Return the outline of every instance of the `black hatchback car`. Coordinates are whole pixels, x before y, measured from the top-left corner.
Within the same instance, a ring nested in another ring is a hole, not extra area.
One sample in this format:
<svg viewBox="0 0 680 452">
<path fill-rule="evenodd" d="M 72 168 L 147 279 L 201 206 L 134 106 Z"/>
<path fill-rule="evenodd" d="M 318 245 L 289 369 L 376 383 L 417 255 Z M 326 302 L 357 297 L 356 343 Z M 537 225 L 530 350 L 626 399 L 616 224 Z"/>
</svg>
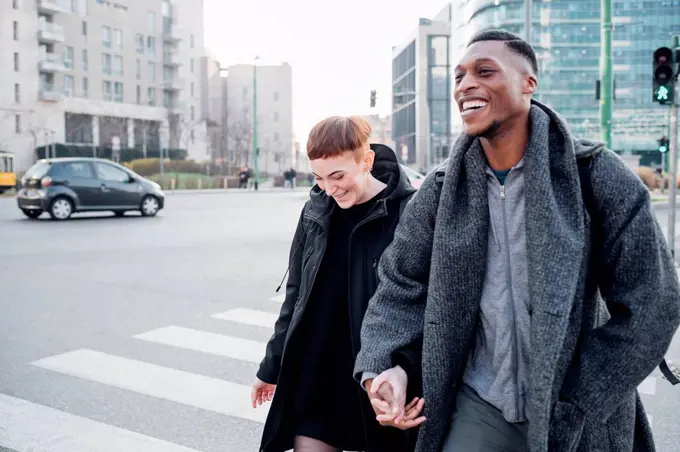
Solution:
<svg viewBox="0 0 680 452">
<path fill-rule="evenodd" d="M 18 184 L 17 200 L 18 206 L 27 217 L 35 219 L 47 211 L 53 220 L 67 220 L 74 212 L 112 211 L 120 217 L 127 211 L 141 211 L 142 216 L 155 216 L 164 206 L 164 194 L 159 184 L 155 183 L 112 161 L 94 158 L 56 158 L 39 160 L 25 173 Z"/>
</svg>

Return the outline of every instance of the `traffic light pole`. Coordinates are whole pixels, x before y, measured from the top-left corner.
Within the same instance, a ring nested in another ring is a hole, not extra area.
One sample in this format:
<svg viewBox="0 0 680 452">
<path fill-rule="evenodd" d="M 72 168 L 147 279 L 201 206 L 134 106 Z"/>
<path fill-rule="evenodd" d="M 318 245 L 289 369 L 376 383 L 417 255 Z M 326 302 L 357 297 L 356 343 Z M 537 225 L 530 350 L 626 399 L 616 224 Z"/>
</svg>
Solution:
<svg viewBox="0 0 680 452">
<path fill-rule="evenodd" d="M 612 149 L 612 102 L 613 92 L 612 71 L 613 73 L 611 52 L 612 44 L 612 22 L 611 7 L 612 0 L 601 0 L 601 47 L 600 70 L 601 89 L 600 94 L 600 129 L 603 142 L 608 149 Z"/>
<path fill-rule="evenodd" d="M 675 256 L 675 231 L 676 209 L 677 178 L 678 162 L 678 126 L 680 125 L 678 121 L 678 112 L 680 101 L 680 91 L 677 78 L 674 84 L 675 95 L 670 114 L 670 132 L 669 155 L 670 176 L 669 185 L 669 206 L 668 229 L 668 245 L 674 258 Z M 671 48 L 676 54 L 680 48 L 680 36 L 674 36 Z"/>
</svg>

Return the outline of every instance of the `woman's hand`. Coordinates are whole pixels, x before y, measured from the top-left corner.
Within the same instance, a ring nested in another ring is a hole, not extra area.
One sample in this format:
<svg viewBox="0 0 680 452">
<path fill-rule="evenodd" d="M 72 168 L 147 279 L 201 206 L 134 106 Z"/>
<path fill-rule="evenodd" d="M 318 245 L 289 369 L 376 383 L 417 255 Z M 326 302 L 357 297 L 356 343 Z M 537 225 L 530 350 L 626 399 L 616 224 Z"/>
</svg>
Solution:
<svg viewBox="0 0 680 452">
<path fill-rule="evenodd" d="M 253 384 L 251 392 L 251 399 L 253 408 L 256 408 L 266 402 L 270 402 L 273 398 L 276 389 L 276 385 L 266 383 L 257 378 Z"/>
</svg>

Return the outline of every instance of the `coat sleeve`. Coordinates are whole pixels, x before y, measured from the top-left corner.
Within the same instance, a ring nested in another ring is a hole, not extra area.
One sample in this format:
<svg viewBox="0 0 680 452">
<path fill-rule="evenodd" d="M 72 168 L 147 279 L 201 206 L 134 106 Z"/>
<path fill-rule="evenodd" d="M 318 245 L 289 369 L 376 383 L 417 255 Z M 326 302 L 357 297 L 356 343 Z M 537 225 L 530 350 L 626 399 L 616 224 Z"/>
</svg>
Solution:
<svg viewBox="0 0 680 452">
<path fill-rule="evenodd" d="M 269 384 L 276 384 L 279 374 L 284 344 L 290 322 L 299 293 L 306 235 L 304 229 L 304 218 L 305 206 L 301 213 L 289 254 L 289 274 L 286 285 L 285 299 L 282 305 L 279 316 L 274 327 L 274 332 L 266 347 L 265 356 L 261 363 L 256 377 Z"/>
<path fill-rule="evenodd" d="M 378 288 L 369 302 L 361 330 L 361 343 L 354 370 L 355 378 L 360 381 L 364 372 L 378 374 L 398 364 L 408 365 L 411 370 L 414 366 L 420 367 L 420 358 L 424 316 L 427 295 L 437 202 L 434 172 L 432 172 L 405 208 L 395 231 L 393 240 L 382 255 L 378 268 L 379 282 Z"/>
<path fill-rule="evenodd" d="M 562 390 L 562 398 L 579 408 L 587 418 L 606 420 L 652 371 L 660 362 L 667 350 L 680 321 L 680 290 L 675 265 L 663 234 L 652 210 L 649 193 L 639 178 L 612 152 L 604 151 L 593 160 L 591 174 L 594 196 L 601 224 L 604 243 L 599 245 L 601 269 L 598 276 L 598 285 L 611 317 L 604 325 L 591 331 L 584 339 L 575 366 L 576 374 L 567 379 Z"/>
</svg>

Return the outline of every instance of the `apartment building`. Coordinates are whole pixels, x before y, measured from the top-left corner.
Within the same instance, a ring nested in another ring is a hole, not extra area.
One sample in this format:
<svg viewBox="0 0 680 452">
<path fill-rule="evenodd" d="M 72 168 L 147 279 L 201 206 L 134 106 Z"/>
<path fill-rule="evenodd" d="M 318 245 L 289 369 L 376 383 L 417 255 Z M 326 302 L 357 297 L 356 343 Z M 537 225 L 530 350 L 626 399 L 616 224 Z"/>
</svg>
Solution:
<svg viewBox="0 0 680 452">
<path fill-rule="evenodd" d="M 14 152 L 18 171 L 26 170 L 36 159 L 35 147 L 55 143 L 81 146 L 92 149 L 93 156 L 107 148 L 134 148 L 149 151 L 171 148 L 187 149 L 189 158 L 200 160 L 209 159 L 205 122 L 201 115 L 200 59 L 203 55 L 203 4 L 202 0 L 25 0 L 8 0 L 0 3 L 0 60 L 4 69 L 0 77 L 0 148 Z"/>
<path fill-rule="evenodd" d="M 230 159 L 240 164 L 248 164 L 252 166 L 254 92 L 257 104 L 257 145 L 260 150 L 258 164 L 260 170 L 272 173 L 280 173 L 294 165 L 295 147 L 293 125 L 292 86 L 292 67 L 287 62 L 277 65 L 237 64 L 226 68 L 226 73 L 227 95 L 227 105 L 225 109 L 227 113 L 226 128 Z"/>
</svg>

